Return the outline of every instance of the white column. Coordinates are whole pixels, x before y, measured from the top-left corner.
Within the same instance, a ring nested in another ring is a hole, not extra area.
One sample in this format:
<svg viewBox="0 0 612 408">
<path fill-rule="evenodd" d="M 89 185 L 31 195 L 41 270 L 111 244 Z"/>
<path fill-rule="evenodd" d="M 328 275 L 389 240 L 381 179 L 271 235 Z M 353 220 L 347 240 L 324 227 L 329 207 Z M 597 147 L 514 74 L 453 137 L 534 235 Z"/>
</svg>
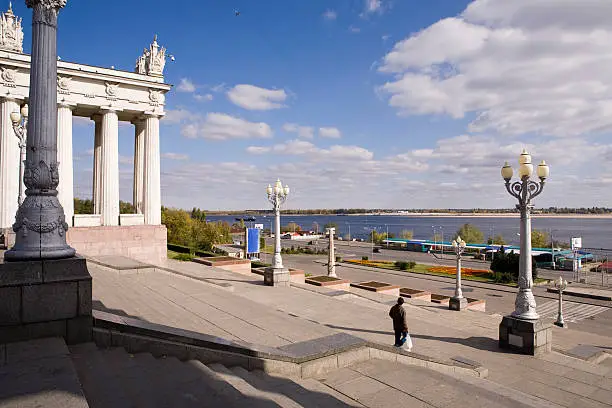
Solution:
<svg viewBox="0 0 612 408">
<path fill-rule="evenodd" d="M 117 112 L 110 110 L 103 111 L 101 126 L 101 155 L 100 178 L 100 209 L 102 225 L 109 226 L 115 226 L 119 224 L 119 179 L 118 146 L 118 121 Z"/>
<path fill-rule="evenodd" d="M 93 214 L 101 214 L 101 187 L 100 183 L 101 179 L 102 135 L 102 115 L 97 114 L 92 116 L 92 120 L 94 120 L 95 126 L 94 146 L 93 163 L 92 199 L 94 207 Z"/>
<path fill-rule="evenodd" d="M 59 163 L 58 169 L 59 173 L 58 199 L 64 210 L 65 219 L 69 226 L 73 226 L 74 204 L 73 164 L 72 131 L 72 111 L 73 107 L 63 104 L 58 104 L 57 159 Z"/>
<path fill-rule="evenodd" d="M 160 157 L 159 134 L 159 117 L 151 115 L 145 118 L 144 166 L 144 190 L 143 211 L 145 224 L 150 225 L 161 225 L 161 196 L 160 173 Z"/>
<path fill-rule="evenodd" d="M 145 128 L 145 122 L 141 120 L 134 121 L 135 129 L 134 167 L 133 188 L 133 204 L 137 214 L 142 214 L 143 212 L 144 188 L 143 190 L 144 182 L 144 158 Z"/>
<path fill-rule="evenodd" d="M 18 206 L 19 182 L 19 171 L 20 149 L 18 145 L 18 139 L 13 129 L 10 114 L 13 112 L 19 112 L 20 106 L 14 99 L 2 99 L 0 102 L 0 124 L 1 128 L 0 133 L 0 229 L 12 227 Z"/>
</svg>

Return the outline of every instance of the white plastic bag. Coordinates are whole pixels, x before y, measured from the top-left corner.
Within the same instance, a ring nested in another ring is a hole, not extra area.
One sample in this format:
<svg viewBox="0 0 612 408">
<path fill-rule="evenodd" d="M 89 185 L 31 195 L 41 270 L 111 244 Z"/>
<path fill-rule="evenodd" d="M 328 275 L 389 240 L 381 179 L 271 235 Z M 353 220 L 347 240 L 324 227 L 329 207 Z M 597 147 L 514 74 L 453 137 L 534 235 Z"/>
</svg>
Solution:
<svg viewBox="0 0 612 408">
<path fill-rule="evenodd" d="M 403 348 L 409 351 L 412 349 L 413 345 L 411 338 L 411 337 L 407 332 L 406 335 L 404 342 L 402 346 Z"/>
</svg>

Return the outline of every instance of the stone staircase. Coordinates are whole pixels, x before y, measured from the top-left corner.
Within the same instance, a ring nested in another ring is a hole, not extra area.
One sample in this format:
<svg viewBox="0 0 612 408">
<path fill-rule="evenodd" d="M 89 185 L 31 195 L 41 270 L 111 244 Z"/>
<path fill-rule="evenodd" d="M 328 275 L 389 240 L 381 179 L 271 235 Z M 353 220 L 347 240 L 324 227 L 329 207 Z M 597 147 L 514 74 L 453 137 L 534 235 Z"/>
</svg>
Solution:
<svg viewBox="0 0 612 408">
<path fill-rule="evenodd" d="M 155 357 L 148 353 L 129 354 L 122 348 L 99 349 L 93 342 L 69 347 L 72 361 L 90 408 L 157 407 L 285 407 L 289 408 L 308 407 L 444 407 L 462 405 L 474 407 L 526 407 L 549 408 L 558 406 L 542 399 L 508 389 L 482 379 L 447 375 L 421 367 L 411 366 L 375 359 L 332 371 L 317 378 L 293 379 L 271 376 L 261 371 L 249 371 L 241 367 L 229 367 L 216 363 L 207 365 L 195 360 L 181 361 L 173 357 Z"/>
<path fill-rule="evenodd" d="M 362 405 L 346 397 L 314 379 L 289 379 L 270 376 L 260 371 L 250 372 L 240 367 L 228 368 L 220 364 L 207 365 L 195 360 L 183 362 L 173 357 L 156 358 L 148 353 L 129 354 L 122 348 L 99 349 L 93 342 L 69 347 L 72 360 L 90 408 L 130 408 L 141 407 L 145 408 L 166 407 L 252 407 L 256 408 L 283 407 L 361 407 Z"/>
</svg>

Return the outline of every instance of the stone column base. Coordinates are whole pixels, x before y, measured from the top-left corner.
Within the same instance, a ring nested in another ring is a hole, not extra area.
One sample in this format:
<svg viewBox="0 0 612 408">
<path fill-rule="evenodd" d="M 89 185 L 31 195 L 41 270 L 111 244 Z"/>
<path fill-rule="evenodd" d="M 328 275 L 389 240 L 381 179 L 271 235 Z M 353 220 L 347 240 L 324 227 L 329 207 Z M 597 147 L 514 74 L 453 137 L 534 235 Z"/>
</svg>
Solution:
<svg viewBox="0 0 612 408">
<path fill-rule="evenodd" d="M 265 285 L 277 287 L 290 287 L 290 271 L 286 268 L 281 268 L 277 269 L 270 267 L 264 269 L 264 281 Z"/>
<path fill-rule="evenodd" d="M 539 320 L 533 321 L 518 319 L 512 316 L 505 316 L 499 326 L 499 346 L 503 349 L 509 349 L 524 354 L 536 356 L 552 351 L 552 324 L 543 322 Z"/>
<path fill-rule="evenodd" d="M 457 311 L 466 310 L 468 307 L 468 303 L 467 298 L 463 297 L 461 298 L 451 297 L 449 301 L 449 310 L 453 310 Z"/>
<path fill-rule="evenodd" d="M 0 263 L 0 344 L 46 337 L 63 337 L 68 344 L 72 344 L 91 341 L 92 337 L 92 278 L 88 272 L 85 259 L 78 256 L 70 258 L 55 260 L 17 261 Z"/>
</svg>

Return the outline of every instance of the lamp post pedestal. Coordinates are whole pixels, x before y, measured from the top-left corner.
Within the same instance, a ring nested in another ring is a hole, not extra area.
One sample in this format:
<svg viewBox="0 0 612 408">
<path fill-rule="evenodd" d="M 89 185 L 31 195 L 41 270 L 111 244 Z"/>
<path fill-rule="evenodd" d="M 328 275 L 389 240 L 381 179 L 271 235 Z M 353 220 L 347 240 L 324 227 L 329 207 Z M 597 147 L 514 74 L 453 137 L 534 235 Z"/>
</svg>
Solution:
<svg viewBox="0 0 612 408">
<path fill-rule="evenodd" d="M 499 327 L 499 344 L 500 348 L 513 350 L 522 354 L 537 356 L 552 351 L 552 324 L 544 322 L 540 320 L 526 320 L 511 316 L 504 316 Z"/>
<path fill-rule="evenodd" d="M 467 308 L 468 304 L 467 298 L 463 297 L 459 298 L 454 296 L 450 298 L 449 303 L 449 310 L 459 311 L 468 309 Z"/>
</svg>

